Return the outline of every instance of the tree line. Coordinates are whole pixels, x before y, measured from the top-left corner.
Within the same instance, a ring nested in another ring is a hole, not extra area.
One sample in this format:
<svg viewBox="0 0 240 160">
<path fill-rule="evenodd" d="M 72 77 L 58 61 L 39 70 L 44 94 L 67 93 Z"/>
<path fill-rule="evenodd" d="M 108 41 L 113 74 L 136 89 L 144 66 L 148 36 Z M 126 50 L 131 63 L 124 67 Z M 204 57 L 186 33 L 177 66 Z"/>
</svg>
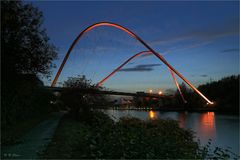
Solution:
<svg viewBox="0 0 240 160">
<path fill-rule="evenodd" d="M 213 108 L 214 106 L 219 111 L 234 112 L 238 113 L 239 111 L 239 75 L 233 75 L 231 76 L 225 77 L 217 81 L 208 82 L 208 83 L 198 86 L 198 89 L 207 97 L 214 102 Z M 198 108 L 207 107 L 206 105 L 206 101 L 205 101 L 201 98 L 194 92 L 188 88 L 187 88 L 185 84 L 181 83 L 180 87 L 184 96 L 188 102 L 186 105 L 186 108 Z M 177 100 L 175 105 L 179 105 L 183 104 L 179 93 L 177 91 L 175 94 Z"/>
</svg>

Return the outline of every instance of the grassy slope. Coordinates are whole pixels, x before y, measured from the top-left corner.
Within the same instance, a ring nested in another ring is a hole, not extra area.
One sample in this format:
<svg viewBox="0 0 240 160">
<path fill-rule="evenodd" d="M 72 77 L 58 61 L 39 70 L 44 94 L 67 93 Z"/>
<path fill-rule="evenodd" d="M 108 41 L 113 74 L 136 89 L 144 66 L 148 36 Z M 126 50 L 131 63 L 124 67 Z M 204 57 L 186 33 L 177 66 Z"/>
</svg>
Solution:
<svg viewBox="0 0 240 160">
<path fill-rule="evenodd" d="M 115 123 L 102 113 L 94 113 L 93 117 L 89 120 L 85 121 L 83 120 L 77 121 L 70 117 L 70 115 L 65 115 L 60 122 L 52 141 L 43 155 L 42 158 L 68 159 L 71 158 L 118 158 L 172 158 L 189 158 L 193 159 L 196 158 L 198 147 L 197 143 L 192 140 L 192 133 L 183 129 L 179 128 L 176 122 L 171 120 L 159 120 L 152 122 L 146 122 L 133 118 L 126 118 L 117 123 Z"/>
<path fill-rule="evenodd" d="M 42 157 L 50 159 L 53 158 L 62 158 L 66 159 L 71 158 L 72 152 L 73 152 L 73 148 L 78 144 L 78 139 L 80 139 L 89 134 L 89 128 L 85 125 L 73 119 L 68 115 L 65 115 L 60 121 L 59 125 L 50 144 Z"/>
</svg>

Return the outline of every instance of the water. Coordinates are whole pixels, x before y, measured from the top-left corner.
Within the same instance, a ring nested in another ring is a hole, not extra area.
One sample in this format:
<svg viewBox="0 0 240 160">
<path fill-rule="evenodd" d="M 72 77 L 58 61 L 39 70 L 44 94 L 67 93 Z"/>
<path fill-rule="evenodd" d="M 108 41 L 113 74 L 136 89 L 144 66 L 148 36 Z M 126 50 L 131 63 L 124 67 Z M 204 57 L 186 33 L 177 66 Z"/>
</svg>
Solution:
<svg viewBox="0 0 240 160">
<path fill-rule="evenodd" d="M 227 148 L 236 154 L 240 155 L 239 148 L 239 117 L 236 115 L 227 115 L 219 114 L 212 112 L 197 113 L 191 112 L 175 112 L 155 111 L 151 111 L 129 110 L 105 110 L 106 113 L 112 117 L 117 120 L 121 117 L 126 116 L 130 116 L 139 118 L 143 120 L 148 120 L 160 118 L 164 119 L 168 118 L 172 119 L 177 120 L 180 126 L 184 128 L 193 130 L 195 133 L 196 139 L 200 139 L 201 145 L 205 145 L 210 138 L 212 141 L 212 149 L 216 146 L 223 148 Z"/>
</svg>

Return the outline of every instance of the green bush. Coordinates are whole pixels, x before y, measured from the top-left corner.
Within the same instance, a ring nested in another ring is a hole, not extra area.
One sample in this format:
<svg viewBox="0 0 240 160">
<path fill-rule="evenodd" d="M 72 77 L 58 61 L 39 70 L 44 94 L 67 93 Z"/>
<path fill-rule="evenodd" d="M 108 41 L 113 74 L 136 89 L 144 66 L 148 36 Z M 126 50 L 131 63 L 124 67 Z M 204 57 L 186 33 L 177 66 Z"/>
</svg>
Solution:
<svg viewBox="0 0 240 160">
<path fill-rule="evenodd" d="M 89 137 L 90 141 L 89 140 L 79 143 L 77 148 L 73 155 L 73 158 L 122 158 L 133 159 L 146 158 L 150 159 L 159 158 L 198 158 L 197 156 L 198 144 L 193 141 L 193 137 L 192 132 L 179 128 L 177 123 L 172 120 L 161 120 L 149 121 L 145 122 L 135 118 L 121 118 L 120 121 L 114 124 L 107 122 L 111 120 L 105 119 L 106 124 L 99 125 L 95 125 L 91 136 Z M 84 153 L 78 152 L 84 147 Z"/>
<path fill-rule="evenodd" d="M 185 130 L 179 127 L 176 121 L 170 120 L 164 120 L 144 121 L 134 118 L 122 118 L 119 122 L 115 122 L 106 115 L 101 112 L 92 112 L 92 118 L 87 121 L 77 121 L 69 115 L 64 117 L 61 121 L 53 139 L 47 150 L 43 156 L 43 158 L 70 158 L 79 159 L 88 158 L 92 159 L 99 158 L 107 158 L 116 159 L 125 158 L 130 159 L 134 158 L 137 159 L 141 158 L 145 159 L 162 158 L 182 158 L 186 159 L 188 158 L 195 159 L 201 156 L 198 152 L 199 148 L 198 143 L 193 141 L 193 134 L 191 131 Z M 65 152 L 64 148 L 68 148 Z"/>
</svg>

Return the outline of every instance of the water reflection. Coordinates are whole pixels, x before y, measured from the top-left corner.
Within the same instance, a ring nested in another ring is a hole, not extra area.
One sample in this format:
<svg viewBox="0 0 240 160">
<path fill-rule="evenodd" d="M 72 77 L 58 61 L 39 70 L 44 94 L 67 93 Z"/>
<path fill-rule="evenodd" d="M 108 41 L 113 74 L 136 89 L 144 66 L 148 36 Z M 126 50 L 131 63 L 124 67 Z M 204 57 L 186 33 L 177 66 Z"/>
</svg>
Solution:
<svg viewBox="0 0 240 160">
<path fill-rule="evenodd" d="M 205 136 L 206 137 L 211 137 L 211 138 L 215 136 L 215 116 L 214 112 L 205 112 L 207 113 L 202 113 L 200 116 L 200 121 L 199 119 L 200 127 L 199 125 L 200 129 L 199 127 L 200 131 L 199 129 L 200 134 Z"/>
<path fill-rule="evenodd" d="M 137 110 L 139 111 L 133 110 L 107 110 L 108 114 L 117 118 L 113 120 L 117 120 L 121 117 L 126 116 L 130 116 L 139 118 L 143 120 L 151 119 L 149 120 L 158 119 L 166 119 L 168 118 L 176 120 L 179 122 L 180 127 L 193 130 L 195 132 L 196 140 L 200 139 L 202 145 L 207 144 L 208 140 L 212 138 L 212 147 L 216 146 L 224 148 L 231 147 L 231 151 L 239 154 L 239 117 L 232 115 L 223 115 L 212 112 L 199 113 L 193 112 L 173 112 L 155 111 Z"/>
<path fill-rule="evenodd" d="M 186 116 L 187 112 L 182 112 L 180 113 L 179 114 L 178 118 L 179 126 L 182 128 L 186 127 Z"/>
<path fill-rule="evenodd" d="M 157 119 L 157 115 L 156 111 L 151 111 L 153 110 L 149 111 L 149 115 L 148 113 L 150 119 L 152 120 Z"/>
<path fill-rule="evenodd" d="M 210 138 L 211 139 L 213 140 L 212 143 L 215 143 L 216 135 L 216 131 L 215 116 L 214 112 L 195 113 L 181 112 L 180 111 L 176 120 L 179 122 L 179 126 L 183 128 L 192 129 L 194 132 L 195 130 L 196 139 L 200 138 L 201 140 L 201 144 L 207 144 Z"/>
</svg>

